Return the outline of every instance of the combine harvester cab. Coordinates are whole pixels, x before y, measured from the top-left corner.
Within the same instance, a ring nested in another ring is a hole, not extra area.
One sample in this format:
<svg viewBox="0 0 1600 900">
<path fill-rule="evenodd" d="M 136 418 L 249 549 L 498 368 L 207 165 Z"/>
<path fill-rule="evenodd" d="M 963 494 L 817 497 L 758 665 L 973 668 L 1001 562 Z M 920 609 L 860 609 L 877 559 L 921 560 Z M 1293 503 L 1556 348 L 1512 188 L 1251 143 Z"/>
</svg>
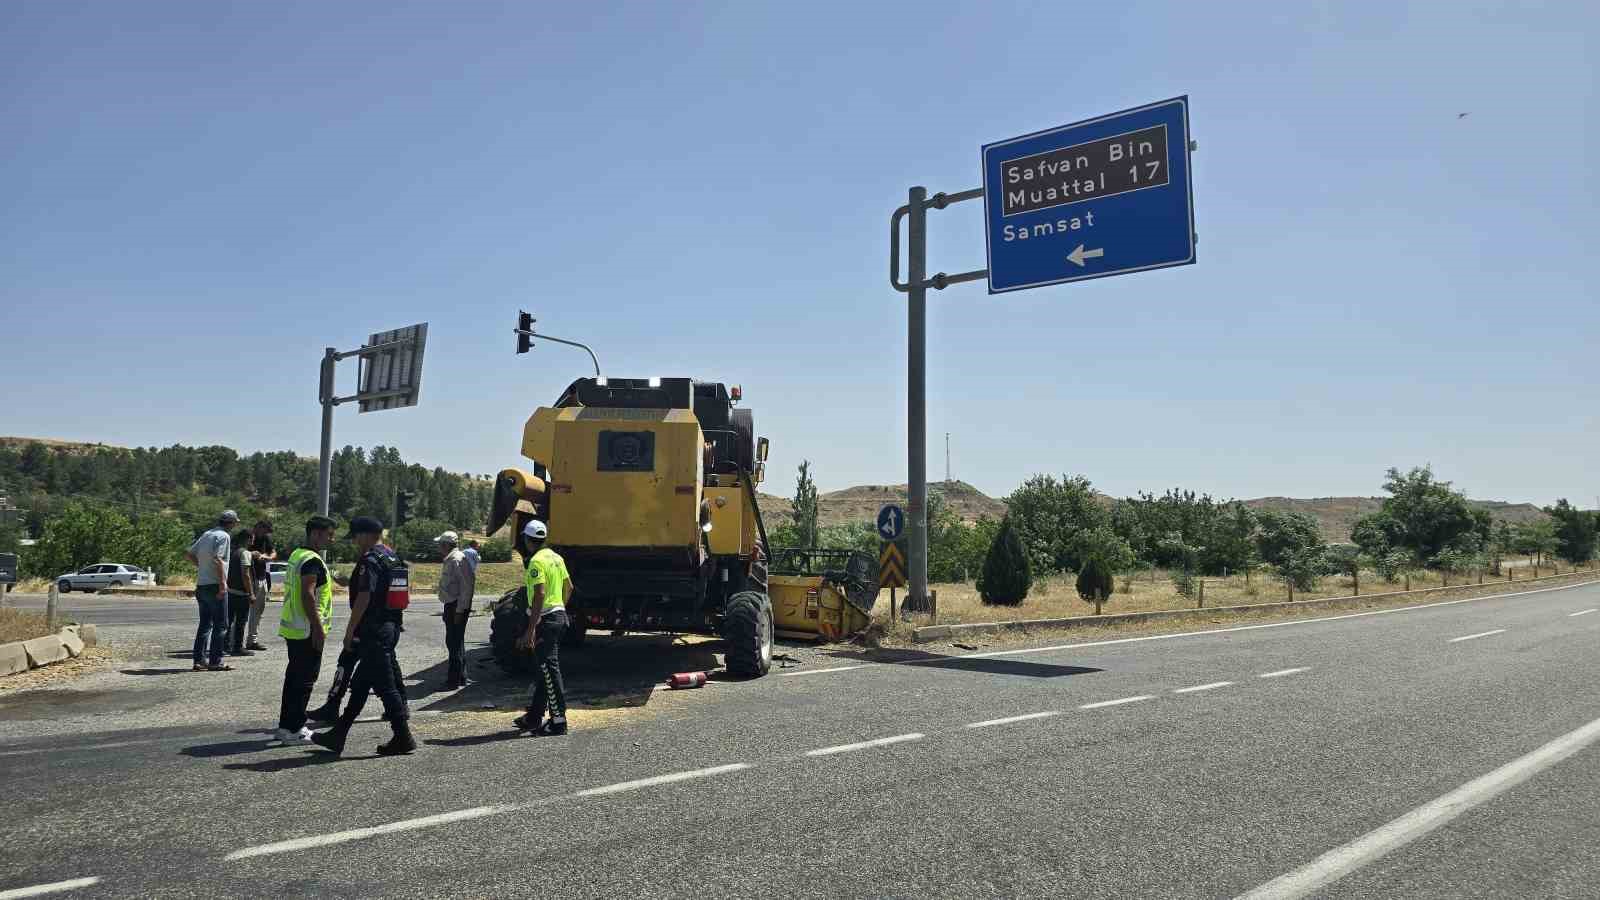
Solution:
<svg viewBox="0 0 1600 900">
<path fill-rule="evenodd" d="M 763 479 L 768 442 L 755 439 L 752 411 L 739 408 L 740 388 L 682 378 L 622 379 L 588 378 L 575 381 L 552 406 L 537 409 L 525 424 L 521 450 L 534 469 L 506 469 L 498 476 L 488 532 L 509 524 L 514 536 L 531 517 L 548 523 L 550 545 L 565 558 L 576 588 L 569 607 L 569 643 L 581 643 L 587 630 L 705 634 L 727 640 L 726 665 L 736 675 L 759 676 L 769 671 L 777 628 L 768 575 L 769 545 L 755 490 Z M 514 645 L 528 619 L 524 590 L 507 593 L 497 606 L 490 638 L 497 658 L 507 669 L 526 669 L 530 657 Z M 822 634 L 820 617 L 807 620 L 804 608 L 792 631 Z M 842 635 L 858 621 L 839 614 L 830 618 L 830 633 Z M 820 604 L 823 580 L 815 576 Z M 784 598 L 797 588 L 784 583 Z"/>
</svg>

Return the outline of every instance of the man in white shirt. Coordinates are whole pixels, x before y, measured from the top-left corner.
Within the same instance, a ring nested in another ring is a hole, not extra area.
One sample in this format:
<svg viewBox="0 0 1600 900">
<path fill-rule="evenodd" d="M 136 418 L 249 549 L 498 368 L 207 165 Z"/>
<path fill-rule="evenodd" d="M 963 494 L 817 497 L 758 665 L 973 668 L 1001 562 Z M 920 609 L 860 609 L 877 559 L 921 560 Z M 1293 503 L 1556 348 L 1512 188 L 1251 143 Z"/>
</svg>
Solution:
<svg viewBox="0 0 1600 900">
<path fill-rule="evenodd" d="M 193 671 L 229 671 L 232 667 L 222 663 L 229 627 L 226 587 L 231 543 L 229 530 L 238 523 L 238 515 L 232 510 L 225 510 L 220 516 L 217 524 L 199 536 L 186 553 L 188 560 L 197 566 L 197 574 L 195 595 L 199 606 L 199 623 L 193 647 Z"/>
<path fill-rule="evenodd" d="M 464 638 L 475 589 L 475 570 L 466 553 L 458 548 L 459 538 L 455 532 L 447 531 L 434 538 L 444 554 L 439 585 L 439 598 L 444 607 L 443 611 L 449 667 L 446 688 L 451 690 L 466 687 Z"/>
</svg>

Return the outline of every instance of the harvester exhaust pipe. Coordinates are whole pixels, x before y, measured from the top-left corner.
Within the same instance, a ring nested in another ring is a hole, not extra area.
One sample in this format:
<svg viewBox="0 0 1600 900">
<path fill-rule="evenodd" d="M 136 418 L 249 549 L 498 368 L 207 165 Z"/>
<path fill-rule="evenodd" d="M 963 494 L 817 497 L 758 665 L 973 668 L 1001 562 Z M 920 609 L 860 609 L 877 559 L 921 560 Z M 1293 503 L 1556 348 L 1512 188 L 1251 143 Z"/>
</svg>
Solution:
<svg viewBox="0 0 1600 900">
<path fill-rule="evenodd" d="M 516 510 L 517 502 L 525 500 L 535 505 L 545 497 L 547 488 L 545 481 L 522 469 L 509 468 L 501 471 L 497 476 L 486 534 L 492 535 L 508 521 Z"/>
</svg>

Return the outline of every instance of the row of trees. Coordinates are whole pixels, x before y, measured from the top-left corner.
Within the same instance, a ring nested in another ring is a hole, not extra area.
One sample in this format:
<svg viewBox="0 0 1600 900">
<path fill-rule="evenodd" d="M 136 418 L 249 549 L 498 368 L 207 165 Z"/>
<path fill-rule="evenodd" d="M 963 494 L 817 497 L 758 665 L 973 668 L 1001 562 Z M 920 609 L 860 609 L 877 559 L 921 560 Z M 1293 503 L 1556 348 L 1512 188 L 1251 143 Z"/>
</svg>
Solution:
<svg viewBox="0 0 1600 900">
<path fill-rule="evenodd" d="M 1368 569 L 1393 582 L 1409 571 L 1428 568 L 1454 573 L 1486 568 L 1498 573 L 1501 560 L 1514 554 L 1584 563 L 1595 557 L 1600 513 L 1575 509 L 1564 499 L 1546 509 L 1547 519 L 1517 524 L 1495 521 L 1487 511 L 1473 508 L 1461 493 L 1423 468 L 1387 471 L 1381 510 L 1356 522 L 1350 544 L 1328 545 L 1313 518 L 1303 513 L 1258 509 L 1185 490 L 1113 500 L 1095 492 L 1088 478 L 1036 474 L 1004 499 L 1009 509 L 1004 521 L 962 522 L 931 484 L 929 510 L 929 579 L 940 583 L 976 577 L 980 593 L 990 602 L 1021 602 L 1035 576 L 1073 574 L 1085 599 L 1110 597 L 1115 576 L 1137 570 L 1168 569 L 1180 593 L 1189 596 L 1199 578 L 1265 570 L 1303 590 L 1311 590 L 1319 577 Z M 818 527 L 816 493 L 808 463 L 802 465 L 796 494 L 794 520 L 772 530 L 778 546 L 821 546 L 876 550 L 876 536 L 870 525 Z"/>
<path fill-rule="evenodd" d="M 39 541 L 20 558 L 25 573 L 45 577 L 104 560 L 142 565 L 164 574 L 183 569 L 183 550 L 225 507 L 237 510 L 245 524 L 264 517 L 278 524 L 280 542 L 293 542 L 303 521 L 316 510 L 317 462 L 286 451 L 241 455 L 227 447 L 124 448 L 45 445 L 32 441 L 22 446 L 0 445 L 0 493 L 25 511 L 14 521 L 0 522 L 0 552 L 14 552 L 23 537 Z M 369 514 L 389 523 L 393 516 L 396 491 L 415 492 L 414 523 L 395 538 L 409 540 L 425 529 L 431 554 L 431 538 L 443 530 L 478 530 L 487 517 L 493 489 L 491 480 L 408 464 L 394 447 L 346 447 L 336 453 L 332 463 L 330 512 L 341 520 Z M 497 557 L 501 548 L 485 546 L 485 557 Z"/>
</svg>

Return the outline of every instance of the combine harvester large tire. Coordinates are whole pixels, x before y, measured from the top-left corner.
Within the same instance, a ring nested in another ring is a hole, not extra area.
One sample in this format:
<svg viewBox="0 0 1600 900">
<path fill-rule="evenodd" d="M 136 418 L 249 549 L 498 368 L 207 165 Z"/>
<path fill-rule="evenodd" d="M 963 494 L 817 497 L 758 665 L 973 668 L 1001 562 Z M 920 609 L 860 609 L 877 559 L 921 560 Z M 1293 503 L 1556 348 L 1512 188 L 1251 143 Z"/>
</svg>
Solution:
<svg viewBox="0 0 1600 900">
<path fill-rule="evenodd" d="M 774 633 L 773 614 L 770 599 L 766 594 L 743 590 L 729 598 L 726 608 L 723 629 L 727 647 L 725 658 L 726 667 L 732 674 L 753 677 L 765 675 L 770 670 L 773 653 Z"/>
</svg>

